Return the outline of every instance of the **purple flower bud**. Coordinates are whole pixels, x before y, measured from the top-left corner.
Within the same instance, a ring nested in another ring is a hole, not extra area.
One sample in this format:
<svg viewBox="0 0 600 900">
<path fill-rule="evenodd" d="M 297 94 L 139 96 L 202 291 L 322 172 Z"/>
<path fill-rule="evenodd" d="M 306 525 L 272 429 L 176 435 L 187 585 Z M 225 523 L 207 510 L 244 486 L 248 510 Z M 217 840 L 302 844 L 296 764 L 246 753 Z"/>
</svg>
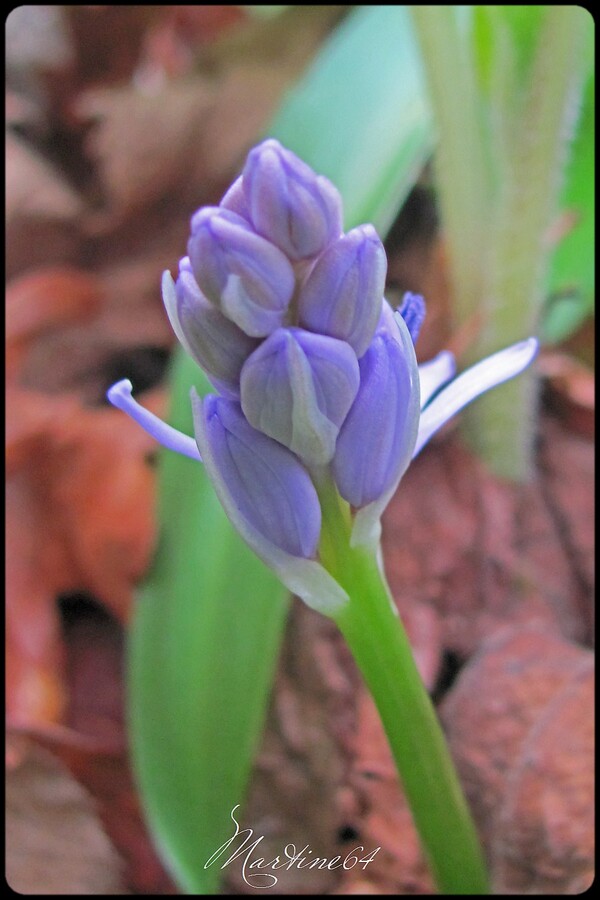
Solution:
<svg viewBox="0 0 600 900">
<path fill-rule="evenodd" d="M 424 299 L 421 295 L 415 294 L 410 292 L 406 292 L 398 312 L 405 322 L 414 345 L 417 339 L 426 314 L 426 307 Z"/>
<path fill-rule="evenodd" d="M 221 200 L 219 206 L 235 213 L 243 218 L 248 222 L 250 221 L 250 215 L 243 187 L 241 175 L 233 183 Z"/>
<path fill-rule="evenodd" d="M 306 470 L 290 451 L 249 425 L 237 403 L 210 395 L 202 401 L 196 399 L 193 404 L 196 438 L 216 490 L 226 511 L 239 531 L 255 545 L 263 548 L 263 555 L 267 556 L 270 544 L 295 557 L 312 558 L 316 554 L 321 528 L 321 510 L 316 490 Z"/>
<path fill-rule="evenodd" d="M 335 480 L 341 495 L 353 506 L 358 508 L 382 498 L 398 481 L 409 463 L 417 435 L 419 419 L 419 388 L 418 373 L 411 340 L 404 322 L 397 323 L 383 315 L 376 333 L 367 351 L 360 360 L 360 385 L 354 404 L 341 428 L 332 465 Z"/>
<path fill-rule="evenodd" d="M 298 328 L 285 328 L 274 332 L 245 362 L 241 376 L 241 400 L 243 411 L 251 424 L 290 449 L 308 464 L 324 465 L 332 459 L 340 427 L 350 408 L 358 390 L 359 380 L 358 362 L 352 348 L 347 344 L 334 338 L 310 333 Z"/>
<path fill-rule="evenodd" d="M 340 235 L 342 226 L 342 203 L 338 190 L 327 178 L 318 175 L 305 163 L 274 139 L 267 139 L 249 153 L 243 173 L 243 186 L 252 222 L 258 232 L 278 246 L 293 261 L 314 257 L 323 251 L 328 244 Z"/>
<path fill-rule="evenodd" d="M 351 230 L 334 242 L 321 254 L 300 290 L 298 304 L 300 326 L 344 340 L 352 346 L 359 358 L 365 353 L 375 332 L 381 313 L 387 266 L 385 250 L 373 226 L 363 225 Z"/>
<path fill-rule="evenodd" d="M 294 272 L 289 261 L 277 247 L 255 233 L 243 218 L 230 210 L 214 207 L 204 207 L 192 217 L 192 234 L 188 242 L 188 251 L 194 275 L 201 290 L 210 301 L 220 307 L 221 311 L 251 337 L 264 337 L 281 325 L 295 286 Z"/>
<path fill-rule="evenodd" d="M 248 336 L 204 297 L 197 284 L 192 272 L 189 259 L 185 257 L 180 262 L 179 276 L 175 285 L 168 271 L 163 278 L 163 301 L 174 331 L 185 349 L 206 373 L 213 383 L 222 393 L 239 397 L 239 379 L 242 366 L 248 357 L 258 346 L 259 341 Z"/>
</svg>

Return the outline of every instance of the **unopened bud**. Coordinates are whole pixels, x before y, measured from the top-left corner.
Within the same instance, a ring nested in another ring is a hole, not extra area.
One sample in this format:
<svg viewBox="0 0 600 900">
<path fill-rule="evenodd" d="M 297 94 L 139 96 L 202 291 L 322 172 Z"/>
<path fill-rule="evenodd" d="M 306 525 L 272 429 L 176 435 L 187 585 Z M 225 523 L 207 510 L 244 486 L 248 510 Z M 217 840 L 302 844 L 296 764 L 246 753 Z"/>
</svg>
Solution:
<svg viewBox="0 0 600 900">
<path fill-rule="evenodd" d="M 293 261 L 314 257 L 323 251 L 328 244 L 340 235 L 342 226 L 342 204 L 339 192 L 327 178 L 318 175 L 304 162 L 274 139 L 268 139 L 250 152 L 243 173 L 243 187 L 252 223 L 260 234 L 274 243 Z"/>
<path fill-rule="evenodd" d="M 341 428 L 332 465 L 335 480 L 341 495 L 353 506 L 359 508 L 382 497 L 399 479 L 409 463 L 417 435 L 419 420 L 419 385 L 417 368 L 411 341 L 404 323 L 388 322 L 387 317 L 381 323 L 367 351 L 360 360 L 360 385 L 355 401 Z M 394 334 L 400 328 L 404 329 L 404 335 Z"/>
<path fill-rule="evenodd" d="M 355 353 L 349 345 L 334 338 L 311 333 L 298 328 L 284 328 L 276 331 L 248 358 L 241 372 L 241 403 L 245 414 L 251 424 L 295 452 L 307 464 L 325 465 L 333 456 L 340 427 L 350 408 L 358 390 L 359 370 Z"/>
<path fill-rule="evenodd" d="M 233 183 L 221 200 L 219 206 L 230 211 L 235 213 L 243 218 L 247 221 L 250 221 L 250 215 L 242 184 L 243 179 L 240 175 Z"/>
<path fill-rule="evenodd" d="M 205 372 L 215 386 L 223 393 L 239 397 L 239 379 L 242 366 L 248 357 L 258 346 L 258 340 L 248 336 L 202 294 L 191 270 L 189 259 L 185 257 L 180 262 L 180 272 L 175 285 L 168 271 L 163 275 L 163 301 L 173 329 L 185 349 Z"/>
<path fill-rule="evenodd" d="M 269 544 L 293 556 L 308 559 L 316 555 L 321 525 L 321 510 L 316 490 L 305 468 L 290 451 L 251 426 L 245 418 L 238 404 L 223 398 L 208 396 L 202 401 L 197 398 L 192 402 L 197 442 L 219 497 L 233 523 L 243 535 L 250 538 L 253 544 L 261 549 L 264 558 L 269 558 Z"/>
<path fill-rule="evenodd" d="M 385 250 L 375 230 L 372 225 L 363 225 L 352 230 L 335 241 L 322 253 L 300 290 L 298 305 L 300 326 L 344 340 L 352 346 L 359 358 L 364 354 L 375 332 L 381 313 L 387 266 Z"/>
<path fill-rule="evenodd" d="M 219 307 L 223 313 L 251 337 L 265 337 L 282 324 L 295 285 L 293 269 L 289 261 L 279 249 L 267 240 L 255 233 L 243 218 L 230 210 L 216 207 L 204 207 L 192 217 L 192 234 L 188 242 L 188 252 L 195 278 L 204 295 Z"/>
</svg>

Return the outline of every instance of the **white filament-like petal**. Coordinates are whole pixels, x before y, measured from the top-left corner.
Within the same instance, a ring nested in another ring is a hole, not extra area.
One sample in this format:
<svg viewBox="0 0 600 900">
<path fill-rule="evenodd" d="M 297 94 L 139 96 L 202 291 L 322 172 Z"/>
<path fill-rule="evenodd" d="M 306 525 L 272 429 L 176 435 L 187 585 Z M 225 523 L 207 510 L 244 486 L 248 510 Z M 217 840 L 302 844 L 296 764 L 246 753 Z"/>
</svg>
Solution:
<svg viewBox="0 0 600 900">
<path fill-rule="evenodd" d="M 448 351 L 442 351 L 431 360 L 419 365 L 420 395 L 420 405 L 422 410 L 434 394 L 444 385 L 452 379 L 455 374 L 456 368 L 455 360 L 453 354 Z"/>
<path fill-rule="evenodd" d="M 134 420 L 148 433 L 166 448 L 187 456 L 197 461 L 202 462 L 195 440 L 172 427 L 135 401 L 132 396 L 132 383 L 127 378 L 113 385 L 107 392 L 107 397 L 112 405 L 128 414 Z"/>
<path fill-rule="evenodd" d="M 474 399 L 488 390 L 519 374 L 532 362 L 538 351 L 538 341 L 534 338 L 529 338 L 492 355 L 463 372 L 438 394 L 421 413 L 417 440 L 413 454 L 413 459 L 436 431 L 461 409 Z"/>
</svg>

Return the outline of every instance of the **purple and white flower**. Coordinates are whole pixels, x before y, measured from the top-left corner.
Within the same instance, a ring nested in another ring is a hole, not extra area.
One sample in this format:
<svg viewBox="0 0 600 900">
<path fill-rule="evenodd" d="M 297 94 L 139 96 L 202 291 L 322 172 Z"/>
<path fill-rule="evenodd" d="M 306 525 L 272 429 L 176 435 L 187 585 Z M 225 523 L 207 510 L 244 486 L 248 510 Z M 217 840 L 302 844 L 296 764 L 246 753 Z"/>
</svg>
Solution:
<svg viewBox="0 0 600 900">
<path fill-rule="evenodd" d="M 250 151 L 244 170 L 218 206 L 201 209 L 192 217 L 192 232 L 176 284 L 168 272 L 163 275 L 163 298 L 171 324 L 183 347 L 206 373 L 219 395 L 192 399 L 195 439 L 177 432 L 134 401 L 130 381 L 121 381 L 108 391 L 109 401 L 132 416 L 163 445 L 204 463 L 227 515 L 244 539 L 291 591 L 319 610 L 332 614 L 348 597 L 319 560 L 321 513 L 319 487 L 326 479 L 347 503 L 354 521 L 350 543 L 378 549 L 381 516 L 409 464 L 439 428 L 475 397 L 522 372 L 536 356 L 538 343 L 532 337 L 495 354 L 455 377 L 455 358 L 447 351 L 418 367 L 414 347 L 426 311 L 422 296 L 408 293 L 396 314 L 383 297 L 387 260 L 374 226 L 364 225 L 342 234 L 341 200 L 334 186 L 272 138 Z"/>
</svg>

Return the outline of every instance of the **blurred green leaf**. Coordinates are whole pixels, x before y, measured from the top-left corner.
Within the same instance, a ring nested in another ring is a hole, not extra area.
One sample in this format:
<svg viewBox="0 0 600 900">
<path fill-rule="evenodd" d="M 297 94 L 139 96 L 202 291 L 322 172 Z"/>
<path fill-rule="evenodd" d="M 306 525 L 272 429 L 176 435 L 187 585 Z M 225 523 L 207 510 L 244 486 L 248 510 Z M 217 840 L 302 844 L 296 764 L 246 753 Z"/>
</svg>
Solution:
<svg viewBox="0 0 600 900">
<path fill-rule="evenodd" d="M 203 865 L 231 832 L 230 811 L 243 800 L 263 721 L 288 603 L 285 589 L 237 536 L 224 513 L 201 464 L 171 453 L 162 453 L 160 473 L 160 540 L 152 572 L 139 596 L 130 640 L 129 715 L 135 768 L 157 844 L 180 885 L 189 893 L 210 893 L 216 890 L 222 874 L 217 864 L 205 870 Z M 194 381 L 202 394 L 210 387 L 195 365 L 181 353 L 174 370 L 172 423 L 186 433 L 193 434 L 189 390 Z"/>
<path fill-rule="evenodd" d="M 594 110 L 595 106 L 595 79 L 592 73 L 586 83 L 581 112 L 561 198 L 561 208 L 565 216 L 574 218 L 572 228 L 559 243 L 553 255 L 549 283 L 547 291 L 549 298 L 542 323 L 542 337 L 544 341 L 552 343 L 563 340 L 573 333 L 586 318 L 593 313 L 595 284 L 594 277 L 595 267 L 594 236 L 595 202 L 594 198 L 595 144 Z"/>
<path fill-rule="evenodd" d="M 289 5 L 241 5 L 241 8 L 247 11 L 252 16 L 259 19 L 264 19 L 273 18 L 289 8 Z"/>
<path fill-rule="evenodd" d="M 288 95 L 269 132 L 308 163 L 335 183 L 344 198 L 346 228 L 371 221 L 382 235 L 386 233 L 433 149 L 434 141 L 432 122 L 424 87 L 422 69 L 409 12 L 405 6 L 358 7 L 341 25 L 316 57 L 309 73 Z"/>
<path fill-rule="evenodd" d="M 174 454 L 160 455 L 160 539 L 154 565 L 137 602 L 130 643 L 129 712 L 134 764 L 141 792 L 156 842 L 180 885 L 190 893 L 213 893 L 223 873 L 215 866 L 204 869 L 205 860 L 231 835 L 230 809 L 243 799 L 263 720 L 287 609 L 284 590 L 233 531 L 200 464 Z M 347 227 L 366 221 L 374 222 L 382 233 L 388 228 L 432 150 L 433 138 L 410 21 L 404 7 L 379 7 L 354 9 L 325 45 L 304 79 L 289 96 L 268 131 L 319 171 L 329 176 L 340 189 L 345 202 Z M 194 382 L 201 393 L 209 388 L 194 365 L 180 353 L 172 377 L 172 425 L 192 435 L 189 389 Z"/>
</svg>

